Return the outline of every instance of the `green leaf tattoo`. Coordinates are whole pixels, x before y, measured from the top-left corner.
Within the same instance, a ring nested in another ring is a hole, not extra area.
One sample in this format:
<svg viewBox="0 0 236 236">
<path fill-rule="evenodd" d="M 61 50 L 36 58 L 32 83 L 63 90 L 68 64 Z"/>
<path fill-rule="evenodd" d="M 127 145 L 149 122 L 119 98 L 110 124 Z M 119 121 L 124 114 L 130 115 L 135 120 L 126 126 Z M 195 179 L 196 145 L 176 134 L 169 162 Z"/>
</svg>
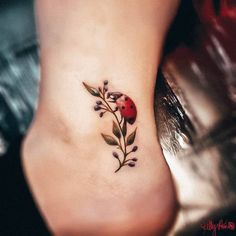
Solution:
<svg viewBox="0 0 236 236">
<path fill-rule="evenodd" d="M 127 132 L 127 122 L 123 122 L 122 128 L 122 132 L 123 136 L 126 136 Z"/>
<path fill-rule="evenodd" d="M 121 134 L 118 126 L 113 120 L 113 130 L 112 130 L 114 135 L 119 139 L 121 138 Z"/>
<path fill-rule="evenodd" d="M 133 132 L 128 136 L 127 141 L 126 140 L 127 145 L 132 145 L 133 144 L 135 139 L 137 127 L 134 132 Z"/>
<path fill-rule="evenodd" d="M 99 97 L 99 91 L 97 89 L 90 86 L 83 82 L 83 84 L 89 93 L 94 96 Z"/>
<path fill-rule="evenodd" d="M 118 143 L 112 136 L 104 134 L 101 134 L 103 138 L 107 144 L 115 146 L 119 144 Z"/>
</svg>

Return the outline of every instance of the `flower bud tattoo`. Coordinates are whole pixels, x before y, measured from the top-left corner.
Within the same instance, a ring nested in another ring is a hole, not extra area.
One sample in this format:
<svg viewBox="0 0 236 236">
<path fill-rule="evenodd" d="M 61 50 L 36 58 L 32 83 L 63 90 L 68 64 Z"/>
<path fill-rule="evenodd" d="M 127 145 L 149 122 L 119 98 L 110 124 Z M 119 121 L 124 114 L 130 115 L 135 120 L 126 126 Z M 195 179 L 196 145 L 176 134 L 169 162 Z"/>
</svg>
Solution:
<svg viewBox="0 0 236 236">
<path fill-rule="evenodd" d="M 128 132 L 129 127 L 135 123 L 137 115 L 137 110 L 135 105 L 132 99 L 126 95 L 122 93 L 118 92 L 113 92 L 109 91 L 108 86 L 108 80 L 105 80 L 102 87 L 95 88 L 90 86 L 83 82 L 84 86 L 91 95 L 97 97 L 97 99 L 94 106 L 94 110 L 99 112 L 99 117 L 103 117 L 106 113 L 110 113 L 114 118 L 112 126 L 112 135 L 101 134 L 105 142 L 109 145 L 116 147 L 119 151 L 119 153 L 113 150 L 112 154 L 113 158 L 117 160 L 119 165 L 115 172 L 115 173 L 119 171 L 122 167 L 126 166 L 131 167 L 135 167 L 138 160 L 136 157 L 128 157 L 138 150 L 138 145 L 131 147 L 134 143 L 136 135 L 137 128 L 133 129 L 133 130 L 129 135 Z"/>
</svg>

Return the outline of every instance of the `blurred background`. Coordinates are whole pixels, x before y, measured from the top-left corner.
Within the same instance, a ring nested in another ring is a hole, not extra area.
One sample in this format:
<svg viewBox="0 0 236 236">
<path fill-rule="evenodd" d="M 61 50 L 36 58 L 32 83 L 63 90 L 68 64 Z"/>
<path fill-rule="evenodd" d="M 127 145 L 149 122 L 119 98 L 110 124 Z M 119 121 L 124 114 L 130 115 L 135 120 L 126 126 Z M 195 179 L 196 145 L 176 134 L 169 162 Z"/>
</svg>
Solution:
<svg viewBox="0 0 236 236">
<path fill-rule="evenodd" d="M 203 231 L 201 224 L 211 219 L 216 222 L 220 220 L 236 222 L 236 125 L 235 121 L 236 87 L 236 0 L 183 0 L 179 8 L 178 13 L 168 33 L 162 61 L 158 74 L 155 92 L 155 111 L 160 142 L 166 159 L 171 169 L 176 186 L 180 207 L 179 213 L 171 235 L 181 236 L 212 235 L 212 231 Z M 20 162 L 20 144 L 32 120 L 37 105 L 38 89 L 40 78 L 39 58 L 37 36 L 35 29 L 33 0 L 0 0 L 0 186 L 1 190 L 0 205 L 1 212 L 0 229 L 0 235 L 49 235 L 43 221 L 40 217 L 25 183 Z M 232 231 L 226 230 L 217 232 L 217 235 L 236 235 L 236 229 Z M 7 234 L 9 229 L 18 233 Z"/>
</svg>

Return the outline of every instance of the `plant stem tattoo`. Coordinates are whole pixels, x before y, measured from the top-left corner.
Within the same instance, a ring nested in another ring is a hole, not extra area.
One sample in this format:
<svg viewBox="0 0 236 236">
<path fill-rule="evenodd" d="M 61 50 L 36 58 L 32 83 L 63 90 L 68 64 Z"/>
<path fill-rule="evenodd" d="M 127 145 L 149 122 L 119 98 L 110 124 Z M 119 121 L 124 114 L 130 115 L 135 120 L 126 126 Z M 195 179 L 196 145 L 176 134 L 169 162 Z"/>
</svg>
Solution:
<svg viewBox="0 0 236 236">
<path fill-rule="evenodd" d="M 136 107 L 134 103 L 131 98 L 124 94 L 119 92 L 108 92 L 108 82 L 109 81 L 105 80 L 102 87 L 95 88 L 90 86 L 83 82 L 83 84 L 89 93 L 94 96 L 98 98 L 94 107 L 94 110 L 99 112 L 99 116 L 102 118 L 106 113 L 111 113 L 114 119 L 113 121 L 112 130 L 113 136 L 101 133 L 102 137 L 108 145 L 115 146 L 121 153 L 113 152 L 112 154 L 115 159 L 117 159 L 119 166 L 115 171 L 115 173 L 119 171 L 123 166 L 135 167 L 136 163 L 139 160 L 135 157 L 129 157 L 130 154 L 135 152 L 139 149 L 136 145 L 131 148 L 131 145 L 133 145 L 135 140 L 137 128 L 136 128 L 128 135 L 127 133 L 128 125 L 133 125 L 136 119 L 137 113 Z"/>
</svg>

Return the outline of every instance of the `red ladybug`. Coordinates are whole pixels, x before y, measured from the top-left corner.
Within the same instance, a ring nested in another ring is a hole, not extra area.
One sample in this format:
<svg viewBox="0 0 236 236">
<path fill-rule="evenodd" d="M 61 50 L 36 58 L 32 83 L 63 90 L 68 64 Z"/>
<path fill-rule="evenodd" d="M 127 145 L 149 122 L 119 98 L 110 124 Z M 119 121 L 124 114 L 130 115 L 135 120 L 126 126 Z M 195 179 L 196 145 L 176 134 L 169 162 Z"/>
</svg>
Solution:
<svg viewBox="0 0 236 236">
<path fill-rule="evenodd" d="M 132 99 L 126 95 L 121 93 L 112 93 L 112 97 L 114 100 L 120 112 L 122 117 L 124 117 L 124 118 L 129 124 L 133 124 L 135 122 L 137 114 L 137 110 L 135 105 Z"/>
</svg>

